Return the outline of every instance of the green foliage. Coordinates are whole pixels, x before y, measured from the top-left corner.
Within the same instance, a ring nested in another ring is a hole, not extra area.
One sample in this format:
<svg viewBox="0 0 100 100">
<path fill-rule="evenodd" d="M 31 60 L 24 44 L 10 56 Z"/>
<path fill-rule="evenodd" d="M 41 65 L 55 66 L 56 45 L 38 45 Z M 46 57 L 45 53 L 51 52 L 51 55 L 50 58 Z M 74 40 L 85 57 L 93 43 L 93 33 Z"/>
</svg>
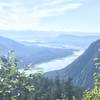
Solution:
<svg viewBox="0 0 100 100">
<path fill-rule="evenodd" d="M 85 91 L 84 95 L 83 100 L 100 100 L 100 89 L 97 87 L 96 87 L 90 91 Z"/>
<path fill-rule="evenodd" d="M 68 81 L 64 80 L 60 80 L 58 76 L 57 75 L 56 79 L 52 80 L 45 78 L 42 77 L 39 81 L 35 81 L 37 85 L 34 86 L 37 87 L 35 93 L 35 99 L 33 100 L 75 100 L 76 97 L 76 100 L 82 100 L 79 98 L 82 98 L 82 90 L 80 88 L 73 86 L 71 81 L 69 79 Z"/>
<path fill-rule="evenodd" d="M 96 71 L 98 72 L 94 73 L 93 77 L 94 75 L 94 88 L 88 91 L 87 90 L 85 91 L 83 96 L 83 100 L 100 100 L 100 57 L 99 59 L 98 57 L 94 59 L 96 68 L 98 70 Z"/>
<path fill-rule="evenodd" d="M 12 50 L 13 51 L 9 51 L 7 56 L 5 56 L 1 55 L 0 60 L 0 100 L 20 100 L 17 98 L 21 97 L 25 98 L 24 97 L 23 95 L 27 93 L 25 92 L 29 93 L 33 92 L 35 89 L 33 85 L 32 83 L 31 85 L 30 81 L 33 79 L 30 76 L 26 75 L 25 71 L 21 72 L 20 73 L 18 63 L 15 57 L 14 58 L 14 53 L 16 53 Z M 10 99 L 5 99 L 8 98 Z"/>
<path fill-rule="evenodd" d="M 27 75 L 26 72 L 28 70 L 30 70 L 30 65 L 25 64 L 24 66 L 25 68 L 22 72 L 19 70 L 19 66 L 20 64 L 16 58 L 14 57 L 15 53 L 12 49 L 12 51 L 9 51 L 7 56 L 0 55 L 0 100 L 81 100 L 80 98 L 82 97 L 82 93 L 81 89 L 73 86 L 72 84 L 72 80 L 70 79 L 67 81 L 58 79 L 60 78 L 58 76 L 55 80 L 51 80 L 43 77 L 42 76 L 43 71 L 40 69 L 38 69 L 38 71 L 32 75 L 33 74 Z"/>
</svg>

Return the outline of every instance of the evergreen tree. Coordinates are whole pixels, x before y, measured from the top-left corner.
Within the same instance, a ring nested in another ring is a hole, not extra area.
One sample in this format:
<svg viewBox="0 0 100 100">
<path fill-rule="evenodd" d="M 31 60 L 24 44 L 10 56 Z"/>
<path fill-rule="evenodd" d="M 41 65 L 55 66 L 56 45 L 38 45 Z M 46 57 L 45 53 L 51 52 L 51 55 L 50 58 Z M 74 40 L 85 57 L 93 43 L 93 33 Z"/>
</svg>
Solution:
<svg viewBox="0 0 100 100">
<path fill-rule="evenodd" d="M 83 96 L 83 100 L 100 100 L 100 58 L 95 58 L 95 62 L 97 63 L 95 63 L 97 70 L 96 74 L 95 72 L 94 75 L 94 85 L 93 89 L 89 90 L 87 90 L 85 91 Z"/>
<path fill-rule="evenodd" d="M 52 80 L 47 78 L 46 78 L 42 76 L 42 71 L 40 70 L 33 74 L 27 75 L 26 72 L 30 67 L 29 65 L 25 65 L 25 67 L 24 71 L 20 72 L 19 68 L 21 67 L 18 65 L 21 65 L 15 57 L 14 55 L 14 51 L 10 51 L 8 54 L 8 56 L 5 56 L 1 55 L 0 58 L 0 100 L 67 100 L 74 100 L 73 97 L 74 96 L 75 96 L 78 98 L 78 94 L 77 96 L 74 94 L 78 92 L 79 92 L 80 95 L 81 91 L 80 91 L 72 85 L 72 79 L 68 78 L 70 79 L 67 81 L 60 80 L 59 76 L 55 77 L 57 78 Z"/>
</svg>

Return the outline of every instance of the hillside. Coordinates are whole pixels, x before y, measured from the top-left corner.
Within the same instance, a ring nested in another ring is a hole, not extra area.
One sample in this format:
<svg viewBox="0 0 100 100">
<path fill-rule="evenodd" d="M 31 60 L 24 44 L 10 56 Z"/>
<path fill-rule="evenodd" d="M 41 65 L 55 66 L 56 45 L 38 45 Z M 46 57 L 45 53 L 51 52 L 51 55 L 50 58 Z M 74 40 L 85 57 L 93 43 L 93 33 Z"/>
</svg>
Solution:
<svg viewBox="0 0 100 100">
<path fill-rule="evenodd" d="M 92 85 L 93 81 L 93 73 L 94 73 L 96 69 L 95 68 L 93 59 L 99 54 L 98 48 L 99 50 L 100 46 L 100 40 L 97 41 L 92 43 L 84 53 L 77 59 L 71 64 L 69 65 L 63 69 L 59 70 L 46 73 L 45 76 L 49 77 L 50 78 L 54 78 L 58 75 L 59 75 L 61 79 L 68 79 L 68 77 L 74 78 L 73 79 L 73 83 L 82 87 L 88 88 L 92 87 L 93 83 Z"/>
<path fill-rule="evenodd" d="M 38 64 L 41 63 L 49 61 L 55 59 L 60 58 L 71 55 L 74 53 L 72 52 L 76 50 L 72 49 L 67 49 L 57 48 L 53 48 L 38 46 L 35 44 L 34 44 L 31 46 L 27 46 L 13 40 L 7 38 L 1 37 L 0 38 L 0 47 L 2 50 L 1 49 L 0 53 L 5 55 L 7 54 L 9 50 L 15 50 L 16 52 L 16 54 L 17 58 L 22 60 L 26 63 Z"/>
</svg>

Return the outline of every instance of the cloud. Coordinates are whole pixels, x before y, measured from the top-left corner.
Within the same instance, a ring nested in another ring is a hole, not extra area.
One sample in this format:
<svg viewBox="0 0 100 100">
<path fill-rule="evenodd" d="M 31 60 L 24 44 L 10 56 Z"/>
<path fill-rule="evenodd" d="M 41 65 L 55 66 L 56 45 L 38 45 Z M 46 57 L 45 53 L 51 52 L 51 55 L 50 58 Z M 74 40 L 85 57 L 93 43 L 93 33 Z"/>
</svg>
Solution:
<svg viewBox="0 0 100 100">
<path fill-rule="evenodd" d="M 44 8 L 46 7 L 34 9 L 33 7 L 33 17 L 37 18 L 41 18 L 45 17 L 54 16 L 63 15 L 66 11 L 75 9 L 80 7 L 81 5 L 82 7 L 82 3 L 69 3 L 61 5 L 60 5 L 56 7 L 50 7 Z"/>
<path fill-rule="evenodd" d="M 38 5 L 34 7 L 33 8 L 33 12 L 32 12 L 34 17 L 39 17 L 39 18 L 52 16 L 56 16 L 64 14 L 66 11 L 76 9 L 80 7 L 80 5 L 81 7 L 83 3 L 81 2 L 74 2 L 71 0 L 46 0 L 49 1 L 42 4 Z"/>
<path fill-rule="evenodd" d="M 35 1 L 31 0 L 27 1 L 28 0 L 0 0 L 0 28 L 3 29 L 20 29 L 18 30 L 23 29 L 38 29 L 36 28 L 40 27 L 41 22 L 42 18 L 44 18 L 54 16 L 59 16 L 64 15 L 67 11 L 76 9 L 80 7 L 84 3 L 79 0 L 76 1 L 76 2 L 73 0 L 42 0 L 44 1 L 38 0 L 33 0 Z"/>
</svg>

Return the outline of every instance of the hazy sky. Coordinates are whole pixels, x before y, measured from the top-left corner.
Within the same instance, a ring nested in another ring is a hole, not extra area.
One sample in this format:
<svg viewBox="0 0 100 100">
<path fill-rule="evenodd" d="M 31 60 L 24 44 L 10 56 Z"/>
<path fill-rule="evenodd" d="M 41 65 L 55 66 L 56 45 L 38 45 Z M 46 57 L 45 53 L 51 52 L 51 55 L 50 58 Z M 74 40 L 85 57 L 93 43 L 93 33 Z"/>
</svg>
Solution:
<svg viewBox="0 0 100 100">
<path fill-rule="evenodd" d="M 0 29 L 5 30 L 30 30 L 47 31 L 70 31 L 89 32 L 100 32 L 100 0 L 0 0 Z"/>
</svg>

